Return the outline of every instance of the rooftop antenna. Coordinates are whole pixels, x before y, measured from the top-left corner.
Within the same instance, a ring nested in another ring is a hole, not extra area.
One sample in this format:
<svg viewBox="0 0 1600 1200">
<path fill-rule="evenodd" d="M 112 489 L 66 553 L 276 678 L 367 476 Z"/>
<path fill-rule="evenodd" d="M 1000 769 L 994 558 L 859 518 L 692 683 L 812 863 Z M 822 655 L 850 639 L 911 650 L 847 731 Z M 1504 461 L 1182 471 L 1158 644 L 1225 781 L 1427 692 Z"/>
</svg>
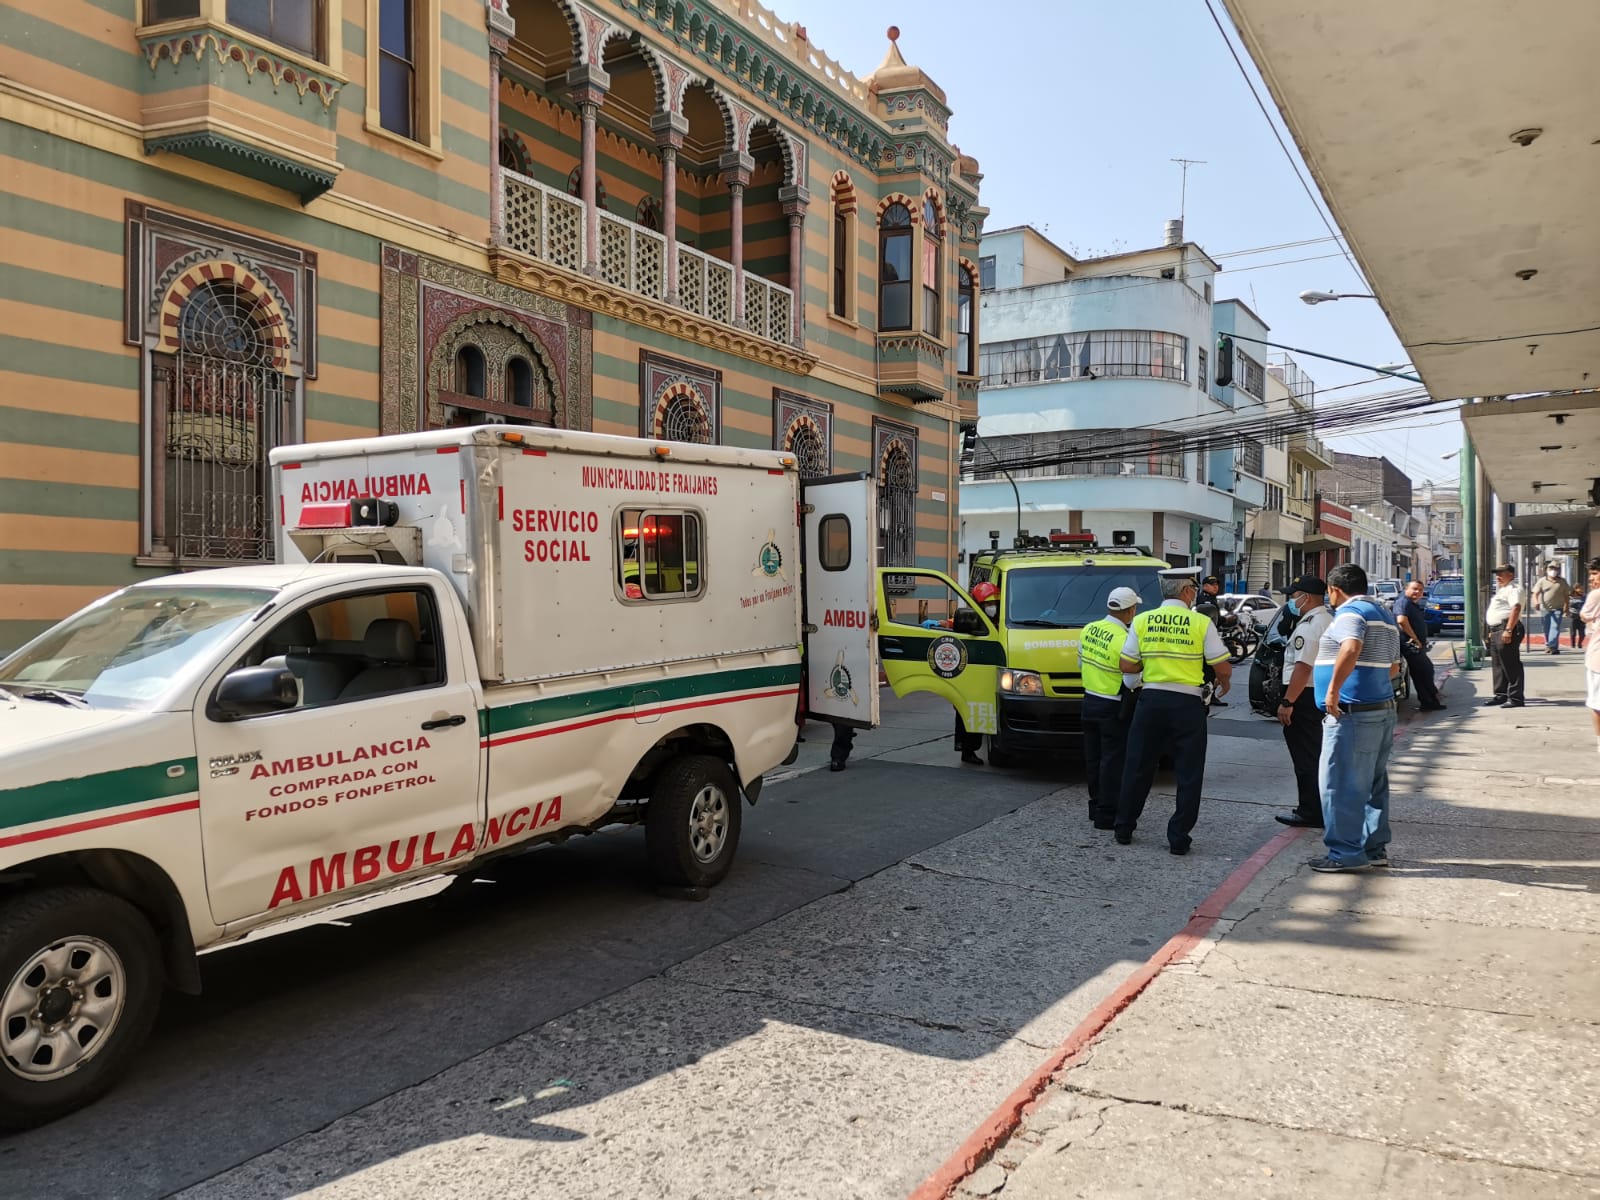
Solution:
<svg viewBox="0 0 1600 1200">
<path fill-rule="evenodd" d="M 1206 160 L 1192 160 L 1180 157 L 1169 159 L 1173 162 L 1179 164 L 1181 169 L 1180 204 L 1180 222 L 1186 217 L 1186 188 L 1187 172 L 1190 166 L 1197 165 L 1207 165 Z"/>
</svg>

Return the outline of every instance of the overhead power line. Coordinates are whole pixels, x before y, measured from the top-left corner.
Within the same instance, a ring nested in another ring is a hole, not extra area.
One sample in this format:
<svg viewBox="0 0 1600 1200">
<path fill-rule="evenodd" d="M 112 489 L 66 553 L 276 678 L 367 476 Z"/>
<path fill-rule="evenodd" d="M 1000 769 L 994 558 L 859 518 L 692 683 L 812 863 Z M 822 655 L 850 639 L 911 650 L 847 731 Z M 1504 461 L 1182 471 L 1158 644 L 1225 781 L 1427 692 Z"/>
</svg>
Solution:
<svg viewBox="0 0 1600 1200">
<path fill-rule="evenodd" d="M 1285 157 L 1319 217 L 1336 241 L 1341 236 L 1324 210 L 1322 204 L 1306 179 L 1294 155 L 1289 148 L 1251 78 L 1218 15 L 1211 0 L 1204 0 L 1207 10 L 1226 45 L 1233 60 Z M 1341 252 L 1357 278 L 1365 282 L 1365 278 L 1344 244 L 1340 241 Z"/>
</svg>

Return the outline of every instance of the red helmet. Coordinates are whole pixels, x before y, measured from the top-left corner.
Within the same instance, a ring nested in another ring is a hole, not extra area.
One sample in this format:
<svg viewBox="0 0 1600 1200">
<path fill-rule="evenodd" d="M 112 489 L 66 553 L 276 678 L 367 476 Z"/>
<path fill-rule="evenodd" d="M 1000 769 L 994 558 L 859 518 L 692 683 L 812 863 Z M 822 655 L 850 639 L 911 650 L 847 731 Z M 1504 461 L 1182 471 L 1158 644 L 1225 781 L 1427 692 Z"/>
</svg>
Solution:
<svg viewBox="0 0 1600 1200">
<path fill-rule="evenodd" d="M 971 590 L 971 596 L 973 600 L 980 604 L 994 600 L 998 595 L 998 588 L 992 583 L 986 581 L 978 584 Z"/>
</svg>

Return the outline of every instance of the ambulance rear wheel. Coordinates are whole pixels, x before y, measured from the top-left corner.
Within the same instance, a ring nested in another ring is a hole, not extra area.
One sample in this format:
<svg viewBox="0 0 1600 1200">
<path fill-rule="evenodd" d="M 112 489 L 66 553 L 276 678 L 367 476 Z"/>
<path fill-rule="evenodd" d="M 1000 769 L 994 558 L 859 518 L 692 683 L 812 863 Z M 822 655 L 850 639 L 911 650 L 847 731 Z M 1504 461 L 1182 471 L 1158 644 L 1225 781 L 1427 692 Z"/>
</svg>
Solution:
<svg viewBox="0 0 1600 1200">
<path fill-rule="evenodd" d="M 141 913 L 122 899 L 91 888 L 64 887 L 23 894 L 0 906 L 0 1129 L 20 1129 L 44 1123 L 88 1104 L 109 1089 L 128 1067 L 156 1017 L 163 979 L 158 939 Z"/>
<path fill-rule="evenodd" d="M 646 845 L 652 872 L 659 883 L 671 886 L 707 887 L 720 881 L 730 870 L 739 840 L 742 814 L 739 790 L 727 765 L 713 756 L 695 755 L 670 760 L 657 774 L 646 811 Z"/>
</svg>

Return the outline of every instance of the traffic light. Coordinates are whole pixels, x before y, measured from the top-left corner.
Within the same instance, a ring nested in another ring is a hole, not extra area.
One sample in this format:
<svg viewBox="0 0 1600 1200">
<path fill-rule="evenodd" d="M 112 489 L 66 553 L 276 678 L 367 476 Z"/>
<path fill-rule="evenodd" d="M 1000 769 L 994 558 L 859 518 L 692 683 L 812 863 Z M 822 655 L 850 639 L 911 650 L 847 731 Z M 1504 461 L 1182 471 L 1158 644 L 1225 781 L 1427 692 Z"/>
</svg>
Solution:
<svg viewBox="0 0 1600 1200">
<path fill-rule="evenodd" d="M 960 428 L 961 437 L 960 460 L 960 467 L 963 472 L 971 470 L 975 466 L 976 448 L 978 435 L 976 424 L 963 424 Z"/>
<path fill-rule="evenodd" d="M 1234 348 L 1232 337 L 1226 334 L 1219 334 L 1217 339 L 1215 383 L 1219 386 L 1231 386 L 1233 382 Z"/>
</svg>

